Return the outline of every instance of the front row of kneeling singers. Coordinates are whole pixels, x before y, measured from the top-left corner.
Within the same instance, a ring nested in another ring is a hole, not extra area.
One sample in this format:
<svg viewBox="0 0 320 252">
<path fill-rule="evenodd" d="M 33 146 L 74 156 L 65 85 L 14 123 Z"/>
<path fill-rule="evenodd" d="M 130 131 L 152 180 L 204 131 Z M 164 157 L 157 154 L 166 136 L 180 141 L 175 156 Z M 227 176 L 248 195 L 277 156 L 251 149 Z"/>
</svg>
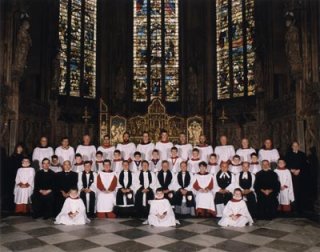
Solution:
<svg viewBox="0 0 320 252">
<path fill-rule="evenodd" d="M 27 208 L 31 197 L 34 218 L 40 217 L 49 218 L 57 215 L 55 223 L 72 224 L 83 224 L 89 221 L 86 216 L 91 217 L 95 215 L 99 218 L 113 218 L 117 216 L 131 216 L 148 217 L 148 223 L 157 226 L 171 226 L 176 224 L 172 208 L 176 214 L 206 217 L 212 216 L 223 217 L 218 223 L 223 226 L 231 225 L 236 226 L 242 226 L 253 223 L 251 216 L 267 219 L 274 218 L 278 207 L 278 199 L 283 209 L 287 208 L 293 200 L 292 183 L 290 174 L 286 168 L 283 160 L 278 160 L 278 168 L 273 172 L 270 168 L 268 161 L 262 161 L 262 170 L 255 175 L 249 171 L 249 163 L 245 162 L 242 165 L 242 171 L 236 176 L 228 170 L 228 163 L 223 161 L 220 165 L 220 170 L 214 175 L 207 172 L 207 165 L 204 161 L 199 163 L 199 172 L 193 175 L 188 170 L 187 161 L 180 162 L 180 171 L 174 175 L 170 170 L 168 161 L 162 161 L 160 172 L 154 173 L 149 170 L 149 162 L 142 161 L 141 170 L 135 173 L 130 171 L 128 161 L 122 161 L 122 171 L 117 175 L 111 168 L 111 160 L 103 160 L 103 169 L 98 174 L 92 171 L 90 161 L 84 162 L 84 172 L 78 173 L 71 171 L 71 164 L 68 160 L 63 163 L 63 171 L 55 173 L 49 169 L 50 162 L 47 158 L 42 161 L 42 169 L 34 175 L 34 169 L 30 167 L 29 159 L 23 159 L 22 166 L 17 173 L 15 193 L 16 210 Z M 52 209 L 55 204 L 56 209 Z"/>
</svg>

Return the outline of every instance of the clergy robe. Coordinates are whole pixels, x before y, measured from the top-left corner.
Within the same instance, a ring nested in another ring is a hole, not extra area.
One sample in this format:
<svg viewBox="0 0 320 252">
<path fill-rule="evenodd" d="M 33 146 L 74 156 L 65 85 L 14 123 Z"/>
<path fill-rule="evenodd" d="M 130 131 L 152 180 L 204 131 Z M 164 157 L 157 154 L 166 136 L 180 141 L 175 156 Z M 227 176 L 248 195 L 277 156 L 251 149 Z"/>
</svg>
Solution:
<svg viewBox="0 0 320 252">
<path fill-rule="evenodd" d="M 255 183 L 254 186 L 257 197 L 257 212 L 258 218 L 263 219 L 270 219 L 275 218 L 278 205 L 278 196 L 280 189 L 280 183 L 277 174 L 270 169 L 266 171 L 264 170 L 259 171 L 256 175 Z M 261 190 L 263 189 L 269 189 L 273 190 L 269 195 L 265 195 Z"/>
<path fill-rule="evenodd" d="M 121 153 L 121 157 L 122 155 L 123 160 L 131 160 L 133 156 L 135 151 L 136 151 L 136 147 L 134 143 L 130 142 L 126 143 L 120 143 L 118 144 L 116 149 L 118 149 Z"/>
<path fill-rule="evenodd" d="M 58 172 L 56 175 L 55 183 L 56 189 L 56 205 L 55 214 L 57 215 L 61 210 L 63 205 L 66 198 L 62 195 L 61 191 L 63 191 L 67 193 L 73 188 L 77 188 L 78 178 L 78 173 L 71 171 L 67 172 L 63 171 L 62 172 Z"/>
<path fill-rule="evenodd" d="M 62 170 L 62 168 L 60 164 L 50 164 L 50 170 L 51 170 L 55 173 L 61 172 Z"/>
<path fill-rule="evenodd" d="M 271 150 L 265 149 L 260 149 L 258 154 L 259 158 L 259 161 L 262 162 L 264 160 L 268 160 L 270 163 L 272 169 L 276 168 L 276 164 L 278 160 L 280 157 L 279 153 L 277 149 L 269 149 Z"/>
<path fill-rule="evenodd" d="M 55 221 L 54 224 L 75 225 L 82 225 L 90 222 L 91 221 L 87 218 L 85 205 L 84 205 L 83 201 L 79 198 L 75 198 L 75 199 L 68 197 L 65 201 L 62 209 L 58 216 L 57 216 Z M 74 217 L 73 218 L 69 216 L 69 213 L 77 213 L 75 212 L 79 213 Z"/>
<path fill-rule="evenodd" d="M 249 172 L 244 172 L 242 171 L 237 175 L 236 180 L 236 186 L 242 190 L 251 190 L 251 192 L 243 195 L 243 198 L 246 203 L 251 216 L 255 217 L 256 215 L 256 196 L 254 192 L 254 188 L 255 176 L 254 174 L 248 171 Z"/>
<path fill-rule="evenodd" d="M 77 163 L 73 164 L 72 170 L 77 173 L 82 173 L 84 170 L 84 164 L 82 161 L 81 163 Z"/>
<path fill-rule="evenodd" d="M 75 154 L 74 148 L 70 146 L 68 148 L 64 148 L 61 146 L 60 146 L 55 149 L 55 155 L 57 155 L 60 163 L 63 164 L 64 161 L 68 160 L 72 163 L 73 163 Z"/>
<path fill-rule="evenodd" d="M 148 224 L 157 227 L 167 227 L 174 226 L 176 225 L 176 221 L 175 216 L 170 203 L 166 198 L 162 198 L 164 199 L 160 199 L 150 200 L 150 209 L 148 217 Z M 162 219 L 157 216 L 158 215 L 162 215 L 165 214 L 165 217 Z"/>
<path fill-rule="evenodd" d="M 96 149 L 94 145 L 79 145 L 76 150 L 76 153 L 80 153 L 82 156 L 83 161 L 90 161 L 94 160 L 96 152 Z"/>
<path fill-rule="evenodd" d="M 251 155 L 252 153 L 256 153 L 255 149 L 254 149 L 251 147 L 247 148 L 240 148 L 236 151 L 236 155 L 239 155 L 241 159 L 241 161 L 246 162 L 250 162 L 251 160 Z"/>
<path fill-rule="evenodd" d="M 14 196 L 14 201 L 16 205 L 16 213 L 20 213 L 21 212 L 26 213 L 28 210 L 28 205 L 31 201 L 31 196 L 33 192 L 34 186 L 34 182 L 35 172 L 34 168 L 30 167 L 23 167 L 18 169 L 15 181 Z M 20 187 L 19 184 L 21 183 L 25 185 L 29 186 L 25 188 Z"/>
<path fill-rule="evenodd" d="M 52 147 L 36 147 L 33 152 L 32 158 L 33 164 L 36 170 L 41 169 L 41 165 L 42 161 L 44 158 L 48 158 L 50 161 L 53 154 L 54 156 L 54 152 Z"/>
<path fill-rule="evenodd" d="M 302 212 L 304 204 L 305 191 L 303 183 L 303 178 L 307 177 L 305 172 L 307 167 L 307 158 L 304 152 L 299 151 L 296 153 L 291 150 L 285 155 L 286 167 L 290 170 L 295 169 L 300 171 L 299 175 L 294 175 L 292 172 L 292 179 L 294 191 L 295 201 L 295 205 L 296 211 L 301 212 Z M 306 184 L 310 183 L 308 178 Z"/>
<path fill-rule="evenodd" d="M 99 146 L 97 150 L 97 151 L 101 151 L 103 154 L 103 159 L 107 159 L 112 160 L 113 154 L 115 150 L 115 146 L 103 147 L 105 146 Z"/>
<path fill-rule="evenodd" d="M 111 171 L 109 172 L 102 171 L 98 173 L 97 182 L 97 215 L 100 219 L 101 218 L 105 216 L 106 213 L 109 218 L 115 217 L 112 213 L 114 206 L 116 202 L 116 196 L 117 178 L 115 173 Z"/>
<path fill-rule="evenodd" d="M 139 160 L 132 160 L 132 162 L 130 164 L 130 171 L 134 173 L 136 173 L 140 171 L 141 169 L 141 162 L 143 161 Z"/>
<path fill-rule="evenodd" d="M 218 158 L 218 162 L 219 164 L 223 161 L 225 162 L 232 159 L 232 158 L 235 154 L 235 151 L 233 145 L 222 145 L 220 146 L 216 146 L 215 149 L 214 153 L 216 154 Z"/>
<path fill-rule="evenodd" d="M 210 163 L 209 161 L 207 168 L 208 172 L 213 175 L 214 175 L 220 170 L 220 166 L 216 163 Z"/>
<path fill-rule="evenodd" d="M 174 195 L 173 186 L 173 175 L 171 171 L 169 170 L 165 172 L 162 170 L 160 170 L 157 175 L 157 188 L 160 187 L 164 190 L 171 190 L 167 193 L 165 193 L 165 198 L 167 198 L 169 200 L 170 204 L 173 204 Z"/>
<path fill-rule="evenodd" d="M 261 170 L 261 166 L 259 162 L 251 162 L 250 165 L 250 169 L 249 167 L 250 173 L 251 171 L 254 175 L 255 174 Z"/>
<path fill-rule="evenodd" d="M 205 215 L 209 216 L 211 215 L 211 216 L 215 215 L 215 207 L 214 202 L 213 191 L 212 193 L 214 183 L 213 181 L 213 177 L 210 173 L 206 173 L 202 174 L 201 173 L 197 173 L 194 177 L 193 189 L 195 190 L 195 195 L 196 207 L 197 215 L 200 215 L 204 217 Z M 210 191 L 206 192 L 202 192 L 200 190 L 202 189 L 207 189 Z M 205 210 L 207 210 L 208 214 L 205 214 Z"/>
<path fill-rule="evenodd" d="M 162 160 L 167 160 L 170 154 L 171 148 L 173 147 L 173 143 L 171 142 L 164 142 L 160 141 L 156 143 L 155 148 L 155 149 L 159 150 L 160 158 Z"/>
<path fill-rule="evenodd" d="M 193 185 L 193 177 L 191 173 L 187 171 L 185 172 L 180 171 L 175 175 L 173 185 L 173 189 L 175 192 L 175 196 L 174 201 L 175 205 L 176 213 L 181 214 L 186 214 L 195 215 L 194 209 L 195 205 L 195 201 L 194 196 L 192 191 Z M 180 190 L 183 189 L 187 191 L 187 195 L 183 195 Z"/>
<path fill-rule="evenodd" d="M 98 173 L 99 172 L 103 170 L 103 160 L 96 160 L 93 166 L 92 165 L 92 170 Z"/>
<path fill-rule="evenodd" d="M 142 143 L 138 144 L 137 148 L 137 152 L 138 150 L 142 155 L 142 159 L 145 160 L 150 160 L 152 155 L 152 151 L 153 151 L 155 147 L 154 143 L 150 142 L 146 144 L 144 143 Z"/>
<path fill-rule="evenodd" d="M 213 149 L 211 145 L 198 145 L 197 148 L 199 149 L 200 153 L 200 159 L 206 162 L 208 162 L 209 156 L 213 153 Z"/>
<path fill-rule="evenodd" d="M 216 205 L 217 211 L 217 217 L 222 217 L 223 210 L 228 201 L 233 197 L 232 193 L 231 193 L 234 189 L 235 179 L 234 175 L 229 171 L 225 172 L 220 171 L 215 175 L 215 197 L 214 201 Z M 225 193 L 219 192 L 220 189 L 226 190 L 230 191 Z"/>
<path fill-rule="evenodd" d="M 51 170 L 46 171 L 43 169 L 36 173 L 34 183 L 34 191 L 32 197 L 32 199 L 33 217 L 38 218 L 36 217 L 41 217 L 48 218 L 53 217 L 54 211 L 54 204 L 55 184 L 54 184 L 56 176 L 55 172 Z M 50 193 L 46 195 L 42 195 L 39 190 L 51 190 L 51 192 Z"/>
<path fill-rule="evenodd" d="M 154 199 L 154 192 L 156 185 L 156 178 L 153 172 L 147 171 L 148 172 L 143 171 L 139 171 L 135 176 L 136 176 L 136 181 L 135 186 L 136 190 L 135 201 L 136 212 L 142 216 L 147 216 L 149 209 L 149 205 L 148 201 Z M 142 192 L 143 189 L 149 189 L 149 191 L 147 192 Z"/>
<path fill-rule="evenodd" d="M 178 173 L 180 170 L 180 164 L 183 160 L 182 158 L 178 157 L 172 157 L 168 158 L 168 159 L 170 170 L 173 174 L 174 174 Z"/>
<path fill-rule="evenodd" d="M 242 170 L 242 165 L 240 164 L 235 164 L 231 163 L 229 166 L 229 171 L 231 171 L 231 173 L 235 176 L 237 176 Z"/>
<path fill-rule="evenodd" d="M 192 152 L 192 145 L 190 144 L 177 144 L 174 146 L 178 149 L 179 155 L 179 156 L 182 160 L 187 161 L 189 158 Z"/>
<path fill-rule="evenodd" d="M 97 187 L 96 188 L 97 175 L 95 172 L 91 171 L 87 173 L 88 172 L 84 171 L 80 173 L 79 172 L 78 183 L 78 188 L 80 192 L 80 197 L 83 201 L 85 205 L 86 209 L 86 213 L 87 213 L 89 217 L 93 217 L 95 212 L 96 195 Z M 81 190 L 84 189 L 89 189 L 92 191 L 88 193 L 84 191 Z"/>
<path fill-rule="evenodd" d="M 149 170 L 155 174 L 161 170 L 162 160 L 158 159 L 151 159 L 149 162 L 149 168 L 150 166 Z"/>
<path fill-rule="evenodd" d="M 253 220 L 247 208 L 247 206 L 244 200 L 239 200 L 231 199 L 227 204 L 224 209 L 223 211 L 223 215 L 221 219 L 218 223 L 221 226 L 228 227 L 226 226 L 237 227 L 243 227 L 247 224 L 251 225 L 253 224 Z M 234 220 L 229 216 L 234 215 L 239 217 L 235 220 Z"/>
<path fill-rule="evenodd" d="M 279 178 L 280 184 L 281 187 L 285 187 L 284 190 L 280 189 L 280 192 L 278 196 L 278 200 L 280 205 L 280 210 L 284 212 L 288 212 L 291 211 L 291 203 L 295 200 L 294 195 L 292 180 L 291 173 L 287 168 L 278 168 L 274 170 L 277 174 Z"/>
<path fill-rule="evenodd" d="M 198 173 L 199 171 L 199 163 L 203 161 L 204 160 L 191 158 L 188 162 L 188 171 L 190 172 L 194 175 Z"/>
<path fill-rule="evenodd" d="M 113 159 L 112 162 L 112 166 L 111 164 L 112 170 L 112 171 L 116 173 L 117 175 L 120 174 L 121 170 L 122 172 L 122 159 Z"/>
</svg>

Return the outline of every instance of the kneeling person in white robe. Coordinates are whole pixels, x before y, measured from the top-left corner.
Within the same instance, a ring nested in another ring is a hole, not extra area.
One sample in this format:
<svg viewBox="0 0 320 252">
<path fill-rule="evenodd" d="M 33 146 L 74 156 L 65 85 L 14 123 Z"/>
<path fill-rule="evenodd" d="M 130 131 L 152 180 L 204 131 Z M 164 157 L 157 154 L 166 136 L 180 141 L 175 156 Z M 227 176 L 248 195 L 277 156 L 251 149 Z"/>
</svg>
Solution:
<svg viewBox="0 0 320 252">
<path fill-rule="evenodd" d="M 55 224 L 74 225 L 82 225 L 90 222 L 91 221 L 87 218 L 85 205 L 84 204 L 82 200 L 78 195 L 78 190 L 76 189 L 71 189 L 69 192 L 69 196 L 65 201 L 62 209 L 58 216 L 56 217 Z"/>
<path fill-rule="evenodd" d="M 175 216 L 170 203 L 167 199 L 164 198 L 164 193 L 162 189 L 160 188 L 159 187 L 156 191 L 155 200 L 151 200 L 149 201 L 150 205 L 150 209 L 148 217 L 147 224 L 158 227 L 167 227 L 174 226 L 180 222 L 176 221 Z"/>
<path fill-rule="evenodd" d="M 243 227 L 247 225 L 247 224 L 251 225 L 253 224 L 253 220 L 247 208 L 247 206 L 245 202 L 242 198 L 242 192 L 240 188 L 238 188 L 234 190 L 233 198 L 228 202 L 223 211 L 223 215 L 221 219 L 218 223 L 221 226 Z"/>
</svg>

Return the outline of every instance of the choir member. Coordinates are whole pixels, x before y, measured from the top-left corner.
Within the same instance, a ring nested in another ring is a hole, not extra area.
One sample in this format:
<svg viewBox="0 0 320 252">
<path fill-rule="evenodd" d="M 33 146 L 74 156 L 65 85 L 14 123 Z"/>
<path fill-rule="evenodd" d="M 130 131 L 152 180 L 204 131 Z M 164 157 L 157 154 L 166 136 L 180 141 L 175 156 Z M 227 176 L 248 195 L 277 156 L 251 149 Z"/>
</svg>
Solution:
<svg viewBox="0 0 320 252">
<path fill-rule="evenodd" d="M 160 158 L 162 160 L 167 160 L 169 156 L 170 151 L 173 146 L 173 143 L 171 142 L 169 142 L 168 134 L 166 130 L 162 130 L 160 134 L 160 141 L 157 142 L 155 146 L 156 149 L 159 150 Z"/>
<path fill-rule="evenodd" d="M 97 204 L 96 208 L 98 218 L 115 218 L 116 216 L 113 211 L 114 206 L 116 202 L 115 194 L 116 194 L 117 183 L 117 179 L 116 175 L 111 169 L 111 161 L 109 160 L 104 160 L 104 170 L 100 171 L 97 177 Z"/>
<path fill-rule="evenodd" d="M 165 198 L 165 193 L 164 193 L 162 188 L 158 188 L 156 191 L 155 198 L 154 200 L 150 200 L 150 209 L 147 222 L 144 223 L 157 227 L 166 227 L 175 226 L 180 222 L 176 221 L 175 216 L 169 201 Z"/>
<path fill-rule="evenodd" d="M 291 148 L 291 149 L 286 155 L 285 159 L 287 166 L 287 167 L 290 171 L 291 172 L 295 198 L 294 209 L 296 212 L 301 213 L 303 209 L 303 200 L 304 196 L 303 191 L 303 187 L 301 186 L 302 182 L 302 177 L 307 166 L 307 158 L 304 152 L 300 151 L 299 148 L 299 143 L 297 142 L 293 142 Z"/>
<path fill-rule="evenodd" d="M 42 218 L 47 219 L 53 217 L 54 211 L 53 206 L 54 208 L 54 191 L 55 187 L 54 183 L 56 175 L 55 172 L 50 169 L 50 160 L 46 158 L 42 160 L 42 169 L 38 171 L 35 176 L 34 185 L 34 189 L 32 197 L 33 218 L 44 217 Z"/>
<path fill-rule="evenodd" d="M 86 133 L 83 137 L 83 144 L 78 146 L 76 150 L 76 153 L 80 153 L 82 156 L 83 161 L 93 161 L 96 153 L 96 149 L 94 145 L 91 145 L 91 139 L 89 135 L 87 134 Z"/>
<path fill-rule="evenodd" d="M 177 214 L 194 216 L 195 214 L 195 201 L 194 196 L 192 191 L 193 181 L 193 177 L 191 173 L 187 170 L 187 162 L 183 160 L 180 164 L 180 171 L 175 175 L 174 180 L 173 187 L 175 191 L 175 196 L 174 200 L 175 204 L 175 211 Z"/>
<path fill-rule="evenodd" d="M 236 151 L 236 155 L 239 155 L 242 161 L 249 162 L 251 161 L 251 154 L 257 152 L 253 148 L 249 146 L 249 142 L 247 138 L 243 138 L 241 142 L 241 148 L 240 148 Z"/>
<path fill-rule="evenodd" d="M 15 187 L 15 180 L 17 173 L 17 171 L 21 166 L 23 158 L 26 156 L 24 146 L 20 143 L 15 146 L 15 147 L 13 152 L 7 161 L 7 164 L 2 167 L 6 167 L 2 174 L 3 181 L 2 182 L 3 187 L 2 189 L 4 194 L 2 204 L 3 209 L 7 209 L 11 212 L 14 211 L 15 207 L 14 200 L 14 195 L 11 190 Z M 4 156 L 2 156 L 2 162 L 6 161 L 5 160 Z"/>
<path fill-rule="evenodd" d="M 59 172 L 63 171 L 62 170 L 61 165 L 59 161 L 59 157 L 57 155 L 53 155 L 51 158 L 50 169 L 51 170 L 56 173 Z"/>
<path fill-rule="evenodd" d="M 239 155 L 235 155 L 234 157 L 233 155 L 231 162 L 229 166 L 229 169 L 234 176 L 238 175 L 242 169 L 241 163 L 241 159 Z"/>
<path fill-rule="evenodd" d="M 171 202 L 169 203 L 173 204 L 174 192 L 172 189 L 173 187 L 173 175 L 169 168 L 169 163 L 167 160 L 163 160 L 161 166 L 161 170 L 158 172 L 157 177 L 157 187 L 161 187 L 163 190 L 164 195 L 165 193 L 165 198 L 166 198 Z"/>
<path fill-rule="evenodd" d="M 289 170 L 286 168 L 286 164 L 284 159 L 280 158 L 278 161 L 278 165 L 276 169 L 274 170 L 277 174 L 279 178 L 280 184 L 280 192 L 278 196 L 279 205 L 278 209 L 280 212 L 284 212 L 286 213 L 291 211 L 291 203 L 295 200 L 294 195 L 292 180 L 291 174 Z"/>
<path fill-rule="evenodd" d="M 152 152 L 152 156 L 150 162 L 149 160 L 149 165 L 150 169 L 149 170 L 155 174 L 159 171 L 161 170 L 161 166 L 162 160 L 160 160 L 160 155 L 158 150 L 156 149 L 155 148 Z"/>
<path fill-rule="evenodd" d="M 212 174 L 213 175 L 217 173 L 220 169 L 220 167 L 217 162 L 218 161 L 217 159 L 217 155 L 215 153 L 211 153 L 213 154 L 210 154 L 209 158 L 208 167 L 208 172 Z"/>
<path fill-rule="evenodd" d="M 48 146 L 48 141 L 47 137 L 41 137 L 40 140 L 40 146 L 39 146 L 34 149 L 32 157 L 33 165 L 37 170 L 40 168 L 42 160 L 47 157 L 50 161 L 51 156 L 54 155 L 54 152 L 52 147 Z"/>
<path fill-rule="evenodd" d="M 120 150 L 123 160 L 128 160 L 130 163 L 131 159 L 131 158 L 136 150 L 136 147 L 134 143 L 132 142 L 130 142 L 130 136 L 128 132 L 125 132 L 123 135 L 123 142 L 118 144 L 116 149 L 119 150 Z"/>
<path fill-rule="evenodd" d="M 255 175 L 249 171 L 249 162 L 243 162 L 242 165 L 242 171 L 237 175 L 236 179 L 237 185 L 242 191 L 243 196 L 246 203 L 251 216 L 255 217 L 256 215 L 256 196 L 254 192 L 254 189 Z"/>
<path fill-rule="evenodd" d="M 96 173 L 92 171 L 92 165 L 90 161 L 85 161 L 84 164 L 84 171 L 80 173 L 79 172 L 78 183 L 78 188 L 80 192 L 80 197 L 83 201 L 86 209 L 87 216 L 90 218 L 94 218 L 95 217 L 95 213 L 96 191 L 97 175 Z"/>
<path fill-rule="evenodd" d="M 228 162 L 221 162 L 220 165 L 220 170 L 215 176 L 215 197 L 214 201 L 216 206 L 217 212 L 217 217 L 222 217 L 222 214 L 225 206 L 232 197 L 232 193 L 231 192 L 233 191 L 235 182 L 235 178 L 233 174 L 228 170 Z"/>
<path fill-rule="evenodd" d="M 252 153 L 251 156 L 250 169 L 250 173 L 251 171 L 254 175 L 255 174 L 261 170 L 261 166 L 259 162 L 258 154 L 254 153 Z"/>
<path fill-rule="evenodd" d="M 271 170 L 269 160 L 262 160 L 262 170 L 257 173 L 255 182 L 254 186 L 257 197 L 257 215 L 259 219 L 263 219 L 270 220 L 275 217 L 278 205 L 278 199 L 277 199 L 280 189 L 280 184 L 278 176 L 275 172 Z"/>
<path fill-rule="evenodd" d="M 103 170 L 103 166 L 104 156 L 102 152 L 103 151 L 97 151 L 95 157 L 95 166 L 92 170 L 96 171 L 94 172 L 98 172 L 102 170 Z"/>
<path fill-rule="evenodd" d="M 80 153 L 77 153 L 75 156 L 74 164 L 73 165 L 72 170 L 75 172 L 79 173 L 83 172 L 84 168 L 84 164 L 82 156 Z"/>
<path fill-rule="evenodd" d="M 142 159 L 145 160 L 150 160 L 152 155 L 152 151 L 154 150 L 155 146 L 150 140 L 149 134 L 148 132 L 144 132 L 140 144 L 138 144 L 137 149 L 142 155 Z"/>
<path fill-rule="evenodd" d="M 30 208 L 30 198 L 33 192 L 34 186 L 35 169 L 32 167 L 30 167 L 31 163 L 30 164 L 30 159 L 26 157 L 25 156 L 22 160 L 22 167 L 18 169 L 17 174 L 15 180 L 14 197 L 14 201 L 16 205 L 15 208 L 15 212 L 18 213 L 22 213 L 24 214 L 29 212 Z"/>
<path fill-rule="evenodd" d="M 54 213 L 58 214 L 61 210 L 64 203 L 65 199 L 69 197 L 69 192 L 71 188 L 77 188 L 78 178 L 78 173 L 75 172 L 71 170 L 71 163 L 69 160 L 65 160 L 67 161 L 64 161 L 62 166 L 63 170 L 62 172 L 58 172 L 56 175 L 56 180 L 55 178 L 56 186 L 55 184 L 56 190 L 56 212 Z"/>
<path fill-rule="evenodd" d="M 188 162 L 188 169 L 193 175 L 199 172 L 199 166 L 200 162 L 202 162 L 201 158 L 200 160 L 200 155 L 199 150 L 198 148 L 194 148 L 192 151 L 192 155 L 190 160 Z"/>
<path fill-rule="evenodd" d="M 112 167 L 112 171 L 116 173 L 117 175 L 121 172 L 122 168 L 122 165 L 123 159 L 122 159 L 120 150 L 115 150 L 113 154 Z"/>
<path fill-rule="evenodd" d="M 119 175 L 118 180 L 118 187 L 116 197 L 116 210 L 117 216 L 123 217 L 127 217 L 134 216 L 134 190 L 133 192 L 134 184 L 134 174 L 130 171 L 129 167 L 129 163 L 126 159 L 122 163 L 122 170 Z"/>
<path fill-rule="evenodd" d="M 224 209 L 222 219 L 217 223 L 221 226 L 228 227 L 226 226 L 237 227 L 243 227 L 247 225 L 247 224 L 251 226 L 253 224 L 253 220 L 249 212 L 246 204 L 242 197 L 242 194 L 241 189 L 238 188 L 234 190 L 233 198 L 229 201 Z"/>
<path fill-rule="evenodd" d="M 130 165 L 130 170 L 134 173 L 136 173 L 140 171 L 141 169 L 141 164 L 142 160 L 141 153 L 138 151 L 137 150 L 134 154 L 133 160 L 132 161 Z"/>
<path fill-rule="evenodd" d="M 273 148 L 273 145 L 271 139 L 266 139 L 264 143 L 264 144 L 263 148 L 259 150 L 259 154 L 258 152 L 260 162 L 262 162 L 264 160 L 268 160 L 272 169 L 273 169 L 277 166 L 277 162 L 280 157 L 279 153 L 277 149 Z"/>
<path fill-rule="evenodd" d="M 215 208 L 213 194 L 213 185 L 214 187 L 213 176 L 209 173 L 207 171 L 207 166 L 206 162 L 203 161 L 199 163 L 199 171 L 194 177 L 193 188 L 196 192 L 195 201 L 196 199 L 196 212 L 197 216 L 204 217 L 215 216 Z"/>
<path fill-rule="evenodd" d="M 185 133 L 180 133 L 179 138 L 179 142 L 175 146 L 178 150 L 179 156 L 182 160 L 187 161 L 189 158 L 191 154 L 192 150 L 192 145 L 188 143 L 187 142 L 187 138 Z"/>
<path fill-rule="evenodd" d="M 75 151 L 73 147 L 69 145 L 69 138 L 67 137 L 63 137 L 61 140 L 61 145 L 55 149 L 55 155 L 57 155 L 59 159 L 59 163 L 62 164 L 65 160 L 69 160 L 72 164 L 74 160 Z"/>
<path fill-rule="evenodd" d="M 65 201 L 61 210 L 61 211 L 56 218 L 55 223 L 54 221 L 55 224 L 74 225 L 83 225 L 90 222 L 91 221 L 87 218 L 85 205 L 84 204 L 81 198 L 79 197 L 77 188 L 73 188 L 69 190 L 68 195 L 69 195 Z"/>
<path fill-rule="evenodd" d="M 170 167 L 170 171 L 174 174 L 175 174 L 180 171 L 180 163 L 184 160 L 178 156 L 178 150 L 175 146 L 171 148 L 171 154 L 170 158 L 168 158 L 169 165 Z"/>
<path fill-rule="evenodd" d="M 234 146 L 232 145 L 228 145 L 228 141 L 226 135 L 225 137 L 224 135 L 220 137 L 220 146 L 216 146 L 215 149 L 214 153 L 217 155 L 218 159 L 218 163 L 229 161 L 235 154 Z"/>
<path fill-rule="evenodd" d="M 143 161 L 142 162 L 142 169 L 136 176 L 136 187 L 135 204 L 137 215 L 138 213 L 141 217 L 145 217 L 148 215 L 149 209 L 149 205 L 148 201 L 154 199 L 154 193 L 153 191 L 155 187 L 156 183 L 156 178 L 153 172 L 150 172 L 149 167 L 149 163 L 145 160 Z"/>
<path fill-rule="evenodd" d="M 213 149 L 212 146 L 207 144 L 206 141 L 206 137 L 203 135 L 202 134 L 199 138 L 199 144 L 197 146 L 200 152 L 200 159 L 206 162 L 208 161 L 209 155 L 213 153 Z"/>
<path fill-rule="evenodd" d="M 113 153 L 115 149 L 115 146 L 111 145 L 110 137 L 108 135 L 104 135 L 102 145 L 98 147 L 97 151 L 101 151 L 103 154 L 103 159 L 107 159 L 111 160 L 113 156 Z"/>
</svg>

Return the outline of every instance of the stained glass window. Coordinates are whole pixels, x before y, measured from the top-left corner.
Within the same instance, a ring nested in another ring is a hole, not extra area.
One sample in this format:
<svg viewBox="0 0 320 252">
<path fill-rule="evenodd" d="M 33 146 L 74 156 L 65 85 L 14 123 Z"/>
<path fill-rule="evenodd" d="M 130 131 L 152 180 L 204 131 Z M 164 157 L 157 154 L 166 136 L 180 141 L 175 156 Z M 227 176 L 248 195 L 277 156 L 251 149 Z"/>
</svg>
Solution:
<svg viewBox="0 0 320 252">
<path fill-rule="evenodd" d="M 179 39 L 178 4 L 179 0 L 134 0 L 133 45 L 133 100 L 137 102 L 143 102 L 157 98 L 161 98 L 168 102 L 175 102 L 179 100 Z"/>
<path fill-rule="evenodd" d="M 226 99 L 247 96 L 251 96 L 255 94 L 255 86 L 253 68 L 255 53 L 253 44 L 254 21 L 254 0 L 216 0 L 216 48 L 217 70 L 217 91 L 218 99 Z"/>
<path fill-rule="evenodd" d="M 61 76 L 59 90 L 59 95 L 67 95 L 76 97 L 95 98 L 96 94 L 96 4 L 97 0 L 60 0 L 59 30 L 60 48 L 60 74 Z"/>
</svg>

